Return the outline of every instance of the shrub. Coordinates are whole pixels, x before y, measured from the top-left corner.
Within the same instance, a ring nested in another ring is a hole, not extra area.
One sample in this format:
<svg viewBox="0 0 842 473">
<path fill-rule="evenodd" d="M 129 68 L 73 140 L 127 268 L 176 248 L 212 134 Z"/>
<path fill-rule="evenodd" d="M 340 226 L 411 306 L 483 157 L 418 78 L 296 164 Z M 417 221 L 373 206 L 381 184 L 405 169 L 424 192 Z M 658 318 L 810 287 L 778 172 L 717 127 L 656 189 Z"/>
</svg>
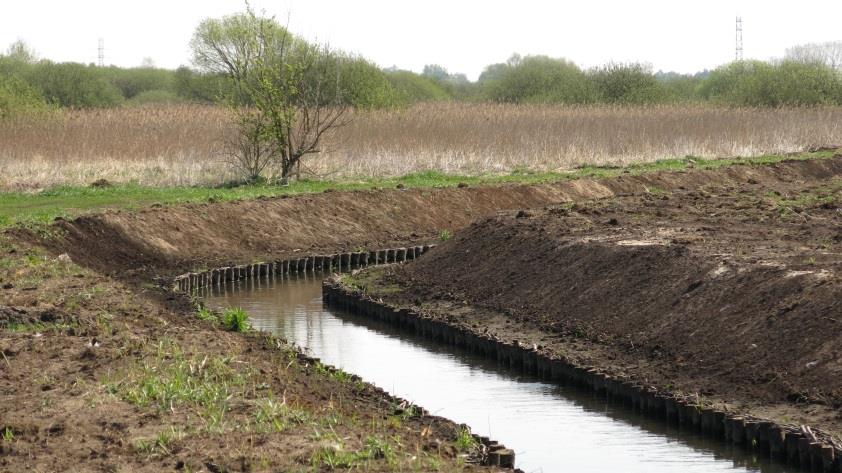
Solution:
<svg viewBox="0 0 842 473">
<path fill-rule="evenodd" d="M 598 91 L 600 102 L 615 104 L 651 104 L 664 102 L 667 97 L 666 91 L 662 85 L 645 65 L 635 63 L 629 64 L 617 64 L 613 63 L 594 70 L 590 74 Z"/>
<path fill-rule="evenodd" d="M 0 75 L 0 120 L 43 114 L 50 109 L 49 108 L 41 95 L 36 89 L 17 77 Z"/>
<path fill-rule="evenodd" d="M 598 98 L 596 88 L 590 79 L 573 63 L 564 59 L 557 59 L 544 56 L 528 56 L 524 57 L 514 56 L 505 64 L 494 65 L 487 67 L 480 79 L 479 84 L 483 90 L 482 96 L 488 100 L 501 102 L 520 103 L 528 102 L 537 103 L 563 103 L 578 104 L 595 102 Z"/>
<path fill-rule="evenodd" d="M 102 69 L 92 66 L 87 66 L 76 63 L 54 63 L 47 61 L 43 61 L 29 68 L 27 80 L 38 89 L 49 103 L 63 107 L 78 108 L 86 108 L 109 107 L 117 105 L 123 102 L 123 97 L 118 88 L 108 81 Z"/>
<path fill-rule="evenodd" d="M 833 69 L 820 63 L 806 63 L 786 60 L 776 64 L 757 61 L 745 61 L 733 62 L 717 69 L 699 87 L 700 95 L 709 101 L 739 106 L 765 106 L 769 107 L 832 104 L 842 104 L 842 77 Z"/>
<path fill-rule="evenodd" d="M 390 83 L 394 91 L 396 102 L 402 105 L 408 105 L 412 103 L 442 101 L 450 99 L 449 94 L 440 85 L 430 78 L 419 75 L 409 71 L 395 70 L 397 71 L 387 71 L 385 77 Z"/>
</svg>

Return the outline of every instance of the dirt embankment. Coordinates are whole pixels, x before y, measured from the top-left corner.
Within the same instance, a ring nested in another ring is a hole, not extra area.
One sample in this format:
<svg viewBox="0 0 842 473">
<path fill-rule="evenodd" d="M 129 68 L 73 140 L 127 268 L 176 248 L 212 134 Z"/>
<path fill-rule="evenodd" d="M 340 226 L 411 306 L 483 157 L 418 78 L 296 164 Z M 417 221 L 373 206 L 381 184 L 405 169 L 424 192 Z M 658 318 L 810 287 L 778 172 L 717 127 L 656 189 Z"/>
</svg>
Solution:
<svg viewBox="0 0 842 473">
<path fill-rule="evenodd" d="M 385 275 L 366 281 L 368 291 L 389 301 L 416 307 L 454 323 L 490 331 L 506 339 L 542 346 L 574 359 L 675 391 L 691 393 L 785 423 L 808 423 L 842 434 L 842 245 L 842 177 L 834 170 L 838 159 L 819 173 L 792 178 L 787 164 L 762 170 L 763 177 L 743 169 L 731 170 L 721 182 L 715 173 L 704 186 L 652 190 L 648 193 L 502 214 L 479 221 L 415 262 L 385 270 Z M 738 186 L 732 181 L 734 171 L 746 172 Z"/>
<path fill-rule="evenodd" d="M 66 235 L 47 243 L 57 252 L 67 252 L 76 261 L 102 272 L 113 273 L 139 272 L 146 277 L 153 275 L 170 275 L 196 268 L 279 258 L 297 250 L 307 253 L 383 247 L 437 239 L 442 230 L 455 231 L 478 219 L 502 210 L 541 207 L 562 202 L 602 198 L 670 189 L 699 189 L 711 184 L 738 186 L 750 180 L 761 182 L 786 182 L 842 173 L 842 158 L 786 162 L 771 166 L 732 166 L 714 171 L 659 172 L 637 176 L 630 175 L 603 179 L 585 179 L 545 185 L 507 185 L 494 187 L 385 190 L 329 193 L 227 203 L 213 203 L 131 211 L 109 212 L 57 223 Z"/>
<path fill-rule="evenodd" d="M 456 425 L 442 419 L 417 416 L 370 386 L 293 355 L 288 346 L 259 334 L 244 335 L 222 331 L 216 323 L 200 320 L 187 301 L 151 283 L 156 275 L 168 276 L 194 268 L 282 257 L 297 251 L 306 254 L 436 239 L 442 229 L 454 231 L 500 210 L 537 207 L 590 198 L 615 198 L 607 203 L 636 202 L 633 212 L 615 209 L 619 225 L 604 224 L 609 215 L 571 207 L 566 217 L 550 211 L 519 219 L 504 214 L 479 225 L 412 267 L 421 299 L 464 290 L 464 296 L 442 300 L 449 304 L 488 299 L 489 307 L 515 311 L 497 325 L 480 316 L 471 321 L 497 331 L 532 328 L 549 343 L 557 339 L 596 357 L 600 346 L 618 361 L 615 365 L 662 381 L 671 376 L 688 388 L 705 365 L 691 350 L 705 351 L 691 340 L 687 349 L 667 343 L 680 317 L 657 331 L 644 316 L 637 321 L 642 331 L 626 349 L 616 343 L 626 333 L 604 327 L 605 319 L 582 317 L 583 334 L 608 342 L 594 343 L 586 337 L 570 338 L 560 317 L 544 319 L 545 307 L 528 305 L 542 299 L 567 308 L 575 295 L 587 294 L 576 306 L 610 293 L 615 304 L 634 304 L 642 310 L 669 290 L 677 294 L 693 285 L 682 270 L 707 261 L 692 250 L 697 243 L 630 246 L 603 243 L 606 249 L 584 259 L 576 252 L 556 257 L 551 242 L 567 246 L 563 231 L 588 235 L 596 227 L 626 229 L 634 240 L 655 228 L 653 212 L 664 212 L 664 227 L 677 226 L 683 211 L 651 196 L 670 191 L 698 195 L 713 183 L 737 188 L 746 184 L 784 189 L 792 182 L 842 174 L 842 157 L 828 160 L 782 163 L 771 167 L 737 166 L 713 172 L 664 173 L 536 186 L 329 193 L 299 197 L 106 213 L 58 223 L 43 235 L 20 230 L 0 236 L 0 469 L 9 471 L 118 470 L 122 465 L 134 470 L 293 471 L 326 468 L 329 464 L 364 465 L 373 471 L 398 469 L 425 471 L 457 468 L 461 460 L 455 456 Z M 808 318 L 805 308 L 820 307 L 836 284 L 830 257 L 815 251 L 810 268 L 828 269 L 828 277 L 797 273 L 789 280 L 792 307 L 764 323 L 790 324 L 789 318 Z M 781 342 L 750 339 L 748 347 L 761 354 L 830 342 L 831 323 L 811 319 L 797 326 L 793 321 Z M 811 371 L 775 378 L 782 392 L 838 399 L 838 391 L 800 389 L 834 369 L 835 347 L 826 344 Z M 566 281 L 579 289 L 533 283 L 559 274 L 545 270 L 603 260 L 604 270 L 587 273 L 593 292 L 581 278 Z M 833 240 L 832 226 L 819 236 L 814 224 L 799 234 L 802 218 L 836 218 L 832 210 L 811 208 L 786 227 L 792 235 L 777 240 L 800 245 L 812 237 Z M 631 291 L 621 274 L 608 271 L 618 264 L 644 274 L 658 273 L 648 291 Z M 743 316 L 733 315 L 727 330 L 693 321 L 700 330 L 734 331 L 725 335 L 740 341 L 764 321 L 752 318 L 743 330 Z M 676 230 L 676 234 L 712 239 L 732 221 L 695 233 Z M 490 245 L 480 259 L 460 253 L 460 245 Z M 722 211 L 679 200 L 699 218 Z M 717 364 L 713 373 L 701 379 L 741 379 L 738 365 L 727 378 Z M 818 295 L 815 302 L 799 299 L 797 288 L 809 284 Z M 690 295 L 729 286 L 704 280 Z M 655 270 L 663 261 L 659 254 L 675 255 L 671 271 Z M 717 277 L 738 278 L 740 265 L 730 262 L 730 269 Z M 624 250 L 641 252 L 640 262 L 633 266 L 623 254 Z M 776 374 L 804 362 L 797 356 Z M 428 280 L 441 275 L 448 288 Z M 644 193 L 644 198 L 617 197 Z M 570 297 L 554 297 L 556 289 Z M 458 279 L 472 273 L 476 280 Z"/>
</svg>

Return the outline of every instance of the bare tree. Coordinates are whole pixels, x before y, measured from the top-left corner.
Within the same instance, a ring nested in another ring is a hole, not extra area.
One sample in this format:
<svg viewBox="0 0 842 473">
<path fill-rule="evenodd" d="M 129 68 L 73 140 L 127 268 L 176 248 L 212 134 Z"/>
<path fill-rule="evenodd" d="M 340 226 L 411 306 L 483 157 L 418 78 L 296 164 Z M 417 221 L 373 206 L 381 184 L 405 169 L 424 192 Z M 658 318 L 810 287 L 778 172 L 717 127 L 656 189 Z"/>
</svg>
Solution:
<svg viewBox="0 0 842 473">
<path fill-rule="evenodd" d="M 294 36 L 272 18 L 257 15 L 249 8 L 246 13 L 202 22 L 195 33 L 191 44 L 194 55 L 194 63 L 205 70 L 225 74 L 233 85 L 226 99 L 234 111 L 238 128 L 244 137 L 236 141 L 237 146 L 249 145 L 237 151 L 238 163 L 248 162 L 246 166 L 240 166 L 248 175 L 248 179 L 257 179 L 270 161 L 276 164 L 280 177 L 285 183 L 305 156 L 320 152 L 320 144 L 325 134 L 347 122 L 348 105 L 343 101 L 343 92 L 339 75 L 344 57 L 334 53 L 326 46 L 311 44 Z"/>
<path fill-rule="evenodd" d="M 786 54 L 786 58 L 801 62 L 805 62 L 820 63 L 842 72 L 842 40 L 822 43 L 811 43 L 800 45 L 787 49 Z"/>
</svg>

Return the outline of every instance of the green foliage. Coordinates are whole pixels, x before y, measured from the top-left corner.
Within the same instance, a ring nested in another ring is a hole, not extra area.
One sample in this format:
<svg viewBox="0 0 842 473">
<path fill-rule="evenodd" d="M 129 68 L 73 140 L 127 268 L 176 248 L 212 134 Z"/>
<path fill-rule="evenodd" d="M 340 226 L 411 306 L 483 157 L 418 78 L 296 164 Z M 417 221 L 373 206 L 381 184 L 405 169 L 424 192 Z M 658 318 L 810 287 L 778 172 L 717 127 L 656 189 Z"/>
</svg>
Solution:
<svg viewBox="0 0 842 473">
<path fill-rule="evenodd" d="M 665 102 L 667 96 L 666 90 L 651 72 L 648 67 L 641 64 L 617 64 L 613 63 L 592 71 L 591 76 L 597 88 L 600 102 L 615 104 L 652 104 Z"/>
<path fill-rule="evenodd" d="M 362 463 L 364 464 L 369 461 L 382 459 L 386 461 L 388 465 L 393 466 L 396 464 L 397 460 L 393 447 L 387 442 L 373 437 L 369 437 L 365 440 L 363 448 L 357 451 L 345 451 L 340 444 L 323 447 L 314 452 L 311 458 L 311 464 L 315 467 L 323 467 L 330 470 L 342 468 L 344 469 L 353 468 Z"/>
<path fill-rule="evenodd" d="M 786 60 L 776 64 L 757 61 L 744 61 L 732 62 L 713 71 L 708 79 L 699 86 L 700 95 L 709 101 L 738 106 L 798 106 L 842 103 L 842 77 L 839 72 L 823 64 L 799 62 L 791 60 Z"/>
<path fill-rule="evenodd" d="M 407 105 L 420 102 L 429 102 L 449 100 L 451 98 L 447 91 L 440 85 L 430 78 L 419 75 L 409 71 L 396 70 L 386 72 L 385 76 L 391 85 L 394 92 L 396 104 Z"/>
<path fill-rule="evenodd" d="M 477 441 L 473 436 L 468 428 L 463 427 L 458 431 L 456 439 L 454 444 L 458 451 L 462 452 L 466 452 L 474 449 L 477 445 Z"/>
<path fill-rule="evenodd" d="M 203 320 L 212 320 L 216 318 L 216 315 L 211 311 L 205 307 L 200 307 L 197 311 L 196 315 L 198 319 Z"/>
<path fill-rule="evenodd" d="M 532 102 L 551 103 L 569 103 L 574 104 L 595 102 L 597 98 L 595 86 L 581 70 L 573 63 L 564 59 L 556 59 L 545 56 L 513 56 L 506 64 L 491 66 L 483 75 L 480 82 L 483 89 L 483 97 L 487 100 L 516 103 Z"/>
<path fill-rule="evenodd" d="M 0 120 L 9 119 L 19 117 L 37 117 L 41 116 L 47 112 L 49 108 L 41 95 L 38 91 L 23 80 L 18 77 L 10 75 L 0 75 Z"/>
<path fill-rule="evenodd" d="M 154 438 L 137 440 L 134 444 L 135 451 L 149 455 L 167 455 L 171 453 L 172 444 L 186 435 L 183 432 L 171 426 L 170 429 L 159 432 Z"/>
<path fill-rule="evenodd" d="M 76 63 L 54 63 L 47 61 L 43 61 L 28 68 L 27 75 L 27 80 L 38 89 L 49 103 L 62 107 L 77 108 L 84 108 L 111 107 L 121 104 L 124 100 L 118 88 L 109 81 L 103 69 Z"/>
<path fill-rule="evenodd" d="M 232 365 L 232 359 L 219 356 L 210 357 L 204 356 L 187 357 L 176 344 L 162 343 L 158 345 L 156 354 L 130 369 L 121 380 L 105 384 L 107 391 L 132 404 L 143 407 L 152 406 L 168 411 L 181 407 L 189 408 L 212 427 L 219 426 L 230 407 L 230 400 L 249 386 L 249 375 L 238 372 Z"/>
<path fill-rule="evenodd" d="M 124 69 L 113 67 L 100 68 L 101 74 L 112 84 L 119 90 L 123 98 L 127 99 L 131 99 L 145 92 L 154 91 L 167 91 L 174 94 L 174 84 L 175 80 L 173 71 L 147 67 Z"/>
<path fill-rule="evenodd" d="M 338 53 L 336 59 L 339 81 L 338 87 L 330 90 L 340 92 L 341 96 L 336 98 L 346 104 L 359 109 L 373 109 L 393 106 L 397 104 L 398 96 L 386 74 L 374 64 L 362 58 Z M 329 102 L 334 99 L 329 98 Z"/>
<path fill-rule="evenodd" d="M 452 238 L 452 234 L 449 230 L 445 229 L 441 231 L 439 235 L 439 239 L 444 242 L 449 240 Z"/>
<path fill-rule="evenodd" d="M 250 330 L 250 325 L 248 322 L 248 314 L 241 308 L 229 308 L 224 311 L 221 320 L 222 325 L 225 330 L 237 332 L 244 332 Z"/>
<path fill-rule="evenodd" d="M 231 94 L 230 84 L 226 78 L 221 74 L 209 73 L 201 73 L 182 66 L 173 72 L 173 86 L 175 94 L 182 99 L 193 102 L 208 103 L 213 103 L 219 101 L 221 97 L 227 96 Z"/>
</svg>

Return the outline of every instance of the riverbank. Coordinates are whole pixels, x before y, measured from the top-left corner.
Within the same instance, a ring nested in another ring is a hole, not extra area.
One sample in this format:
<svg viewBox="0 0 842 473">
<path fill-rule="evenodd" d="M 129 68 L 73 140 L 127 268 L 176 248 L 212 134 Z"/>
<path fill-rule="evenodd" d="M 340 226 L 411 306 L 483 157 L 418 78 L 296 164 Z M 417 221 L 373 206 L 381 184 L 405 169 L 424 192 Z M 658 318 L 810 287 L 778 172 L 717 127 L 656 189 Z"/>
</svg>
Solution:
<svg viewBox="0 0 842 473">
<path fill-rule="evenodd" d="M 474 221 L 502 210 L 546 207 L 577 200 L 640 194 L 651 195 L 670 189 L 703 189 L 712 180 L 736 187 L 751 179 L 770 184 L 840 173 L 840 159 L 825 151 L 802 160 L 780 162 L 775 165 L 724 165 L 717 170 L 680 168 L 679 172 L 626 173 L 617 168 L 613 177 L 528 185 L 474 186 L 333 192 L 238 201 L 197 203 L 106 212 L 59 220 L 49 225 L 14 226 L 0 236 L 0 340 L 3 358 L 0 362 L 0 429 L 4 434 L 0 459 L 4 469 L 54 471 L 80 467 L 109 471 L 125 464 L 136 470 L 186 469 L 229 470 L 307 470 L 354 464 L 376 471 L 395 469 L 445 470 L 463 468 L 457 448 L 459 429 L 447 420 L 414 415 L 377 390 L 295 354 L 288 345 L 255 333 L 242 334 L 223 330 L 185 296 L 172 293 L 172 277 L 185 272 L 292 257 L 415 245 L 445 240 Z"/>
<path fill-rule="evenodd" d="M 802 173 L 799 178 L 777 178 L 747 172 L 739 186 L 711 174 L 704 187 L 650 187 L 646 193 L 505 212 L 476 222 L 417 261 L 408 264 L 367 270 L 343 279 L 345 286 L 394 306 L 407 308 L 435 321 L 512 345 L 525 347 L 675 396 L 726 411 L 790 426 L 808 425 L 839 441 L 842 428 L 838 407 L 842 405 L 840 320 L 842 288 L 842 160 L 816 173 Z M 763 169 L 774 174 L 788 167 L 786 163 Z"/>
</svg>

